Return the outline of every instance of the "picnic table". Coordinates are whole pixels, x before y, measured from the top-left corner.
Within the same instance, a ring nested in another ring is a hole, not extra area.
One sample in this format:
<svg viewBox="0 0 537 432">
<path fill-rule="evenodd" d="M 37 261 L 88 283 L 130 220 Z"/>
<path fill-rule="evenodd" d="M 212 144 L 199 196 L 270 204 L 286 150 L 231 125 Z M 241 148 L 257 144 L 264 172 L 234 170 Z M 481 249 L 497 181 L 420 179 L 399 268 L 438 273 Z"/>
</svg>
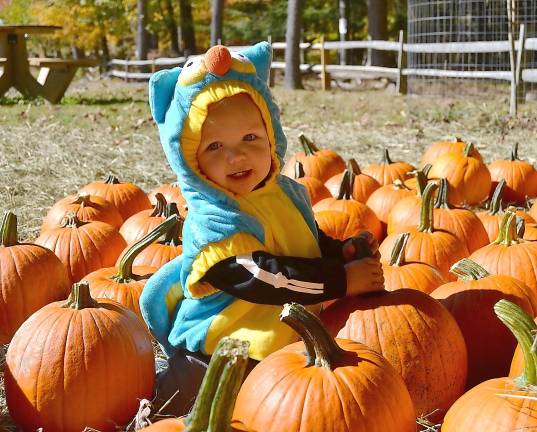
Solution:
<svg viewBox="0 0 537 432">
<path fill-rule="evenodd" d="M 58 26 L 36 25 L 0 25 L 0 68 L 4 69 L 0 79 L 0 96 L 4 95 L 10 87 L 14 87 L 22 94 L 27 97 L 34 97 L 41 96 L 52 103 L 59 103 L 79 67 L 88 67 L 98 65 L 98 59 L 72 59 L 50 58 L 29 58 L 26 43 L 26 34 L 50 33 L 62 28 Z M 36 67 L 40 68 L 37 79 L 30 73 L 30 67 Z"/>
</svg>

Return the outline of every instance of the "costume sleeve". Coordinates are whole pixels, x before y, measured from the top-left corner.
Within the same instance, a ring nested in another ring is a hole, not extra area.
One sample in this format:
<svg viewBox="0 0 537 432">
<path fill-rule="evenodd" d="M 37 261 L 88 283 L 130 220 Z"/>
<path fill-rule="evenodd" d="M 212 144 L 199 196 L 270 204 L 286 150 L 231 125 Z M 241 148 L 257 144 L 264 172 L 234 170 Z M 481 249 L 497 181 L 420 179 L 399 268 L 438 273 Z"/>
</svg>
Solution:
<svg viewBox="0 0 537 432">
<path fill-rule="evenodd" d="M 318 234 L 318 242 L 321 253 L 323 257 L 336 259 L 342 261 L 343 259 L 342 250 L 345 242 L 328 236 L 317 226 Z"/>
<path fill-rule="evenodd" d="M 248 254 L 228 258 L 216 264 L 206 272 L 201 281 L 210 284 L 220 290 L 247 301 L 260 304 L 281 305 L 288 302 L 297 302 L 305 305 L 312 304 L 344 296 L 346 292 L 346 275 L 344 265 L 340 260 L 327 258 L 310 258 L 278 256 L 262 251 L 256 251 Z"/>
</svg>

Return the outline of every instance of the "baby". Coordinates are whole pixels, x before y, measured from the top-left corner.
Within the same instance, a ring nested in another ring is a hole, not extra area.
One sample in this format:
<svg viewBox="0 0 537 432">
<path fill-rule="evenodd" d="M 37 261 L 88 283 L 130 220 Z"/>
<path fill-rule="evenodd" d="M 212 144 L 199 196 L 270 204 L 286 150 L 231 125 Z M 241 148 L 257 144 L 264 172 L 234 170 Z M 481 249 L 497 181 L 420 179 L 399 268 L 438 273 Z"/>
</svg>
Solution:
<svg viewBox="0 0 537 432">
<path fill-rule="evenodd" d="M 299 302 L 317 313 L 324 301 L 381 289 L 383 285 L 382 269 L 378 259 L 377 244 L 372 235 L 364 231 L 359 237 L 368 244 L 367 256 L 359 256 L 352 239 L 343 242 L 329 238 L 318 229 L 304 188 L 293 180 L 279 174 L 286 148 L 286 141 L 280 124 L 279 113 L 266 84 L 271 62 L 271 46 L 262 42 L 236 55 L 223 46 L 212 47 L 205 55 L 188 62 L 183 69 L 165 70 L 154 74 L 150 82 L 150 102 L 152 113 L 159 127 L 162 145 L 188 204 L 188 213 L 183 230 L 183 254 L 160 269 L 146 284 L 140 302 L 142 313 L 150 330 L 170 358 L 168 370 L 160 375 L 157 392 L 164 401 L 179 387 L 174 413 L 179 414 L 187 410 L 198 389 L 211 353 L 223 335 L 249 341 L 252 365 L 276 350 L 298 339 L 297 333 L 279 321 L 280 306 L 287 302 Z"/>
</svg>

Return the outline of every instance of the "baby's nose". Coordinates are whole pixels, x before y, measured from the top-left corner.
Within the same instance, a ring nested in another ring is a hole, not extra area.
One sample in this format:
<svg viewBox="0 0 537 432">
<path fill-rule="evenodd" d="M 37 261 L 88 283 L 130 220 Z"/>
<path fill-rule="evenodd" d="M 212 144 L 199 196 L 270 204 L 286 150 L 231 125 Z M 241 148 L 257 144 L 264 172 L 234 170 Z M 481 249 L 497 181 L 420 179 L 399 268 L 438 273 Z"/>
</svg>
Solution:
<svg viewBox="0 0 537 432">
<path fill-rule="evenodd" d="M 216 45 L 208 50 L 204 56 L 204 60 L 206 67 L 210 72 L 220 76 L 224 75 L 230 70 L 232 62 L 232 58 L 230 53 L 227 47 L 220 45 Z"/>
</svg>

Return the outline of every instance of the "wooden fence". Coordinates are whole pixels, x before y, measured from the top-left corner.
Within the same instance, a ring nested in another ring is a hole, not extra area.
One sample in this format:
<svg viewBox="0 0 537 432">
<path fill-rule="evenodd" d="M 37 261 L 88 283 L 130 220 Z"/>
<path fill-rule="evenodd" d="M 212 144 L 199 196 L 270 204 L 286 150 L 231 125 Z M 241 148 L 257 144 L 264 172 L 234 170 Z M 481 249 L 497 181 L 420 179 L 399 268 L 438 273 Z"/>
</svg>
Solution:
<svg viewBox="0 0 537 432">
<path fill-rule="evenodd" d="M 323 37 L 318 43 L 301 43 L 302 59 L 309 50 L 319 50 L 320 64 L 302 63 L 299 69 L 304 73 L 315 73 L 320 75 L 324 89 L 329 89 L 332 75 L 336 76 L 342 74 L 364 78 L 389 78 L 395 82 L 397 92 L 405 95 L 407 91 L 407 77 L 413 76 L 503 80 L 511 83 L 510 105 L 510 114 L 517 115 L 517 97 L 521 82 L 537 83 L 537 69 L 522 69 L 524 53 L 528 51 L 537 51 L 537 38 L 525 38 L 525 29 L 522 23 L 518 39 L 514 41 L 510 34 L 507 41 L 437 43 L 404 44 L 404 33 L 400 31 L 398 41 L 378 41 L 374 40 L 354 41 L 324 41 Z M 496 71 L 484 70 L 464 71 L 440 69 L 415 69 L 407 67 L 407 53 L 490 53 L 510 52 L 510 71 Z M 347 65 L 329 64 L 326 53 L 331 50 L 346 50 L 349 49 L 381 50 L 395 52 L 397 56 L 397 67 L 384 67 L 368 65 Z M 155 70 L 166 67 L 181 66 L 187 61 L 185 57 L 177 58 L 161 58 L 147 61 L 113 60 L 108 65 L 112 67 L 120 66 L 122 70 L 112 69 L 109 74 L 126 80 L 133 79 L 148 79 Z M 271 82 L 274 70 L 285 70 L 285 62 L 272 61 Z M 286 44 L 282 42 L 273 42 L 272 46 L 274 50 L 285 50 Z M 142 67 L 151 68 L 151 72 L 131 72 L 134 67 L 138 68 Z M 241 46 L 228 47 L 235 52 L 245 48 Z"/>
</svg>

